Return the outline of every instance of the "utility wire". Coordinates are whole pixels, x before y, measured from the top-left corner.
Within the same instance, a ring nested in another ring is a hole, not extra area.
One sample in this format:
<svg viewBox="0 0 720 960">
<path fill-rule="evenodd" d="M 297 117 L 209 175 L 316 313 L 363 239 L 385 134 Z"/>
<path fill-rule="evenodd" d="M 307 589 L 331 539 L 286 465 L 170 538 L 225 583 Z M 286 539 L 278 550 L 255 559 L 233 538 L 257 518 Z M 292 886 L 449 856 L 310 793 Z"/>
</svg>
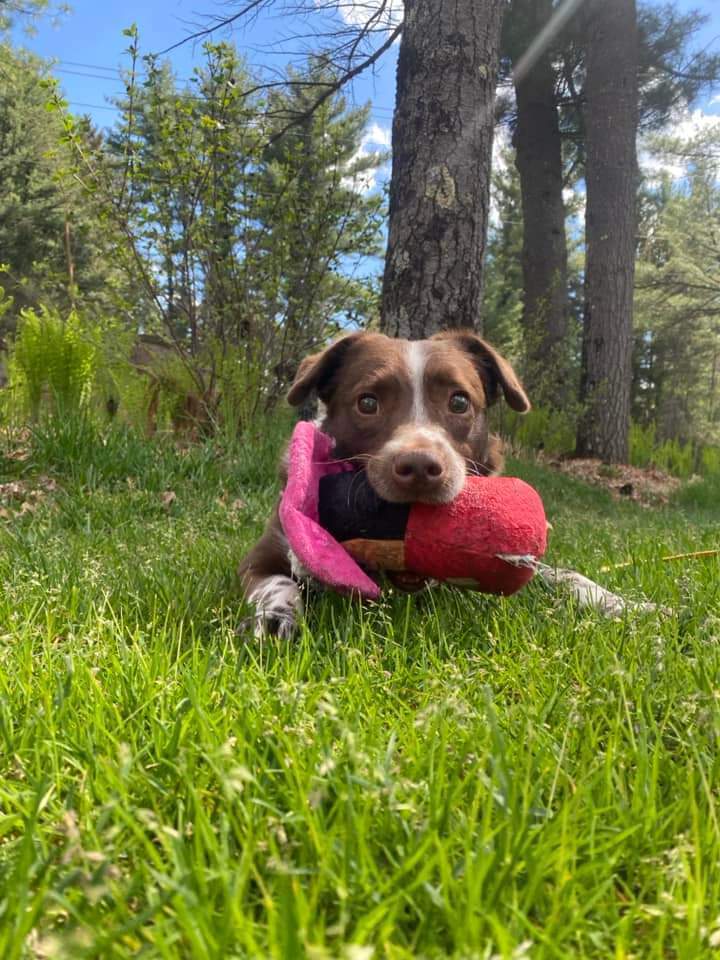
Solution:
<svg viewBox="0 0 720 960">
<path fill-rule="evenodd" d="M 122 112 L 122 108 L 118 106 L 110 104 L 96 104 L 71 100 L 64 100 L 70 106 L 90 109 L 94 109 L 117 112 Z M 196 100 L 200 102 L 212 102 L 214 98 L 193 97 L 191 98 L 180 95 L 176 95 L 173 99 L 188 100 Z M 369 117 L 378 120 L 386 121 L 392 118 L 370 112 Z M 142 106 L 136 103 L 133 107 L 134 112 L 141 112 Z M 127 94 L 124 90 L 122 93 L 118 93 L 118 96 L 123 96 Z"/>
<path fill-rule="evenodd" d="M 56 60 L 57 64 L 65 64 L 70 67 L 78 67 L 82 70 L 73 70 L 58 66 L 53 66 L 53 72 L 90 79 L 95 79 L 108 81 L 113 80 L 117 77 L 121 78 L 125 75 L 129 75 L 129 71 L 124 71 L 118 68 L 108 67 L 96 64 L 89 64 L 72 61 Z M 392 117 L 394 111 L 390 108 L 373 107 L 370 115 L 379 118 L 388 118 Z M 212 98 L 183 93 L 177 93 L 177 98 L 181 99 L 204 100 L 211 100 Z M 186 84 L 198 79 L 197 77 L 189 78 L 174 78 L 175 82 L 181 84 Z M 113 76 L 102 74 L 82 72 L 86 70 L 105 71 Z M 115 93 L 119 96 L 126 94 L 126 89 Z M 136 77 L 141 77 L 142 73 L 136 70 L 135 73 Z M 109 109 L 104 106 L 100 109 Z"/>
</svg>

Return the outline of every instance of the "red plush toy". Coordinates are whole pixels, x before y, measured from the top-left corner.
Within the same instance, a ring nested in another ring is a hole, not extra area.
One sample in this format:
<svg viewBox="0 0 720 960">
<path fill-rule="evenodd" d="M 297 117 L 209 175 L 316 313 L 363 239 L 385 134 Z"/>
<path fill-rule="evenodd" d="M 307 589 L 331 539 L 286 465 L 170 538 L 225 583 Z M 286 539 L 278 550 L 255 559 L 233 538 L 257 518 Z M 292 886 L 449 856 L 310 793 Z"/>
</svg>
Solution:
<svg viewBox="0 0 720 960">
<path fill-rule="evenodd" d="M 280 504 L 280 519 L 294 555 L 306 572 L 335 589 L 357 592 L 368 597 L 377 597 L 381 589 L 364 571 L 405 571 L 420 577 L 446 581 L 492 593 L 513 594 L 533 577 L 534 563 L 546 550 L 547 524 L 541 499 L 534 489 L 517 478 L 493 477 L 469 477 L 457 498 L 447 505 L 393 504 L 381 500 L 370 486 L 364 471 L 347 471 L 343 464 L 332 463 L 332 440 L 309 423 L 298 423 L 289 449 L 289 479 Z"/>
</svg>

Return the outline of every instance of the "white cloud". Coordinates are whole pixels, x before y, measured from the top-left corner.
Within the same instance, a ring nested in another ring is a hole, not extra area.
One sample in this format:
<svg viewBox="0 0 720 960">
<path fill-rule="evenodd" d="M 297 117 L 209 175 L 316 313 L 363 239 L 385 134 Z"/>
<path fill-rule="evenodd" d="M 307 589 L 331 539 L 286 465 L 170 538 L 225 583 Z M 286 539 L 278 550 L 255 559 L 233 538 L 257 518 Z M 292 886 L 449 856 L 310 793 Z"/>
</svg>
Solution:
<svg viewBox="0 0 720 960">
<path fill-rule="evenodd" d="M 504 172 L 510 163 L 514 162 L 513 157 L 510 151 L 511 143 L 510 132 L 506 126 L 496 126 L 494 133 L 492 155 L 492 172 Z M 491 227 L 498 228 L 501 221 L 497 197 L 491 185 L 490 195 L 489 222 Z"/>
<path fill-rule="evenodd" d="M 655 146 L 652 136 L 639 144 L 639 165 L 651 183 L 663 175 L 668 175 L 674 180 L 681 180 L 687 175 L 688 159 L 671 153 L 664 153 Z M 666 134 L 673 139 L 682 143 L 690 143 L 697 138 L 714 132 L 720 138 L 720 116 L 708 113 L 700 109 L 680 113 L 667 127 Z M 716 100 L 720 103 L 720 96 Z"/>
<path fill-rule="evenodd" d="M 689 141 L 702 134 L 718 128 L 720 121 L 718 116 L 706 113 L 701 108 L 688 113 L 671 125 L 668 131 L 671 136 L 682 141 Z"/>
<path fill-rule="evenodd" d="M 384 5 L 381 0 L 337 0 L 337 8 L 345 22 L 355 25 L 364 25 L 379 13 L 380 8 L 384 6 L 377 19 L 376 26 L 391 29 L 398 25 L 403 19 L 403 5 L 402 0 L 386 0 Z M 318 6 L 326 4 L 326 0 L 315 0 Z"/>
<path fill-rule="evenodd" d="M 641 146 L 638 153 L 639 165 L 644 176 L 650 185 L 659 185 L 662 175 L 669 175 L 672 180 L 681 180 L 685 173 L 685 165 L 677 160 L 673 161 L 668 157 L 657 154 Z"/>
<path fill-rule="evenodd" d="M 391 143 L 391 129 L 383 127 L 374 122 L 363 136 L 360 146 L 351 163 L 368 156 L 372 153 L 383 152 L 390 149 Z M 359 193 L 367 193 L 374 189 L 378 184 L 379 179 L 383 181 L 389 177 L 390 169 L 388 163 L 379 168 L 366 170 L 351 177 L 344 177 L 341 182 L 344 188 L 354 190 Z"/>
<path fill-rule="evenodd" d="M 383 151 L 391 149 L 392 131 L 390 127 L 383 127 L 374 122 L 364 136 L 361 144 L 365 147 L 372 146 L 373 150 Z"/>
<path fill-rule="evenodd" d="M 501 126 L 496 126 L 494 131 L 492 157 L 492 171 L 504 172 L 512 161 L 513 163 L 511 149 L 511 134 L 506 125 Z"/>
</svg>

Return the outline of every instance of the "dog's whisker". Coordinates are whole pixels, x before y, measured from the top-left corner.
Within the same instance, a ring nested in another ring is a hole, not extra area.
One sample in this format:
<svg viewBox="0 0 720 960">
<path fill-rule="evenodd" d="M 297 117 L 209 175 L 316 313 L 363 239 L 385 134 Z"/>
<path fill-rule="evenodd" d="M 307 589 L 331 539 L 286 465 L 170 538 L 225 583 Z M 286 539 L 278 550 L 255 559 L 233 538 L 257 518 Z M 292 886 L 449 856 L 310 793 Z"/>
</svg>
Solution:
<svg viewBox="0 0 720 960">
<path fill-rule="evenodd" d="M 361 488 L 358 484 L 360 473 L 358 472 L 351 480 L 347 495 L 347 505 L 349 509 L 355 507 Z M 354 487 L 356 492 L 356 497 L 355 502 L 352 502 L 352 497 Z"/>
<path fill-rule="evenodd" d="M 363 462 L 368 463 L 372 461 L 378 461 L 382 458 L 372 454 L 357 454 L 355 455 L 342 458 L 338 458 L 327 461 L 331 464 L 338 464 L 358 462 Z"/>
</svg>

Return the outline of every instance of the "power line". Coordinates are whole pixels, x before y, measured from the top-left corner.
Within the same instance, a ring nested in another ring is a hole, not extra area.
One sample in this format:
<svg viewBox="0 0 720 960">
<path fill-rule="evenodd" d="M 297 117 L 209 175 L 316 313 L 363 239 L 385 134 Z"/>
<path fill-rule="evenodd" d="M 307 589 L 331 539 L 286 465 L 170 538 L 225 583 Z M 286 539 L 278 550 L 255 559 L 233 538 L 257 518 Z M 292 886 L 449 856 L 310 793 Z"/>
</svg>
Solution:
<svg viewBox="0 0 720 960">
<path fill-rule="evenodd" d="M 58 66 L 53 67 L 55 72 L 89 79 L 108 80 L 113 80 L 117 77 L 129 76 L 130 71 L 124 71 L 118 68 L 104 66 L 96 64 L 90 64 L 72 61 L 56 60 L 57 64 L 65 64 L 70 67 L 78 67 L 82 69 L 77 71 Z M 389 118 L 393 116 L 392 108 L 373 107 L 370 115 L 380 119 L 384 117 Z M 180 99 L 207 100 L 215 99 L 183 93 L 179 93 L 175 96 Z M 175 83 L 189 83 L 198 78 L 174 78 Z M 105 71 L 113 76 L 101 74 L 82 72 L 82 70 Z M 119 96 L 126 94 L 126 89 L 114 92 Z M 142 76 L 144 72 L 135 70 L 135 76 Z M 109 109 L 105 107 L 100 109 Z"/>
<path fill-rule="evenodd" d="M 122 107 L 110 104 L 103 104 L 105 105 L 69 100 L 65 100 L 69 106 L 117 112 L 122 112 Z M 191 97 L 184 97 L 181 95 L 176 95 L 174 99 L 196 100 L 202 102 L 209 102 L 213 98 Z M 378 120 L 387 120 L 391 118 L 383 116 L 371 112 L 368 117 Z M 141 104 L 136 103 L 133 108 L 134 112 L 141 112 L 143 108 Z M 126 91 L 121 91 L 118 95 L 126 95 Z"/>
<path fill-rule="evenodd" d="M 148 76 L 149 72 L 135 67 L 134 71 L 117 67 L 107 67 L 96 64 L 88 64 L 72 61 L 56 60 L 52 67 L 55 72 L 106 80 L 113 80 L 119 77 L 129 76 L 133 71 L 136 77 Z M 196 77 L 186 78 L 172 77 L 178 83 L 188 83 L 196 79 Z M 66 67 L 81 68 L 81 70 L 104 71 L 103 74 L 80 72 Z M 58 66 L 54 64 L 62 64 L 66 66 Z"/>
<path fill-rule="evenodd" d="M 56 62 L 73 67 L 77 67 L 85 69 L 108 71 L 118 74 L 122 72 L 120 68 L 116 67 L 111 67 L 95 64 L 89 64 L 85 63 L 58 59 Z"/>
<path fill-rule="evenodd" d="M 119 108 L 111 105 L 102 105 L 73 101 L 65 101 L 71 106 L 80 107 L 90 109 L 106 110 L 116 112 L 120 109 Z"/>
<path fill-rule="evenodd" d="M 104 75 L 96 73 L 90 73 L 69 69 L 58 67 L 54 67 L 53 72 L 58 73 L 91 79 L 97 79 L 114 83 L 118 80 L 117 76 Z"/>
</svg>

